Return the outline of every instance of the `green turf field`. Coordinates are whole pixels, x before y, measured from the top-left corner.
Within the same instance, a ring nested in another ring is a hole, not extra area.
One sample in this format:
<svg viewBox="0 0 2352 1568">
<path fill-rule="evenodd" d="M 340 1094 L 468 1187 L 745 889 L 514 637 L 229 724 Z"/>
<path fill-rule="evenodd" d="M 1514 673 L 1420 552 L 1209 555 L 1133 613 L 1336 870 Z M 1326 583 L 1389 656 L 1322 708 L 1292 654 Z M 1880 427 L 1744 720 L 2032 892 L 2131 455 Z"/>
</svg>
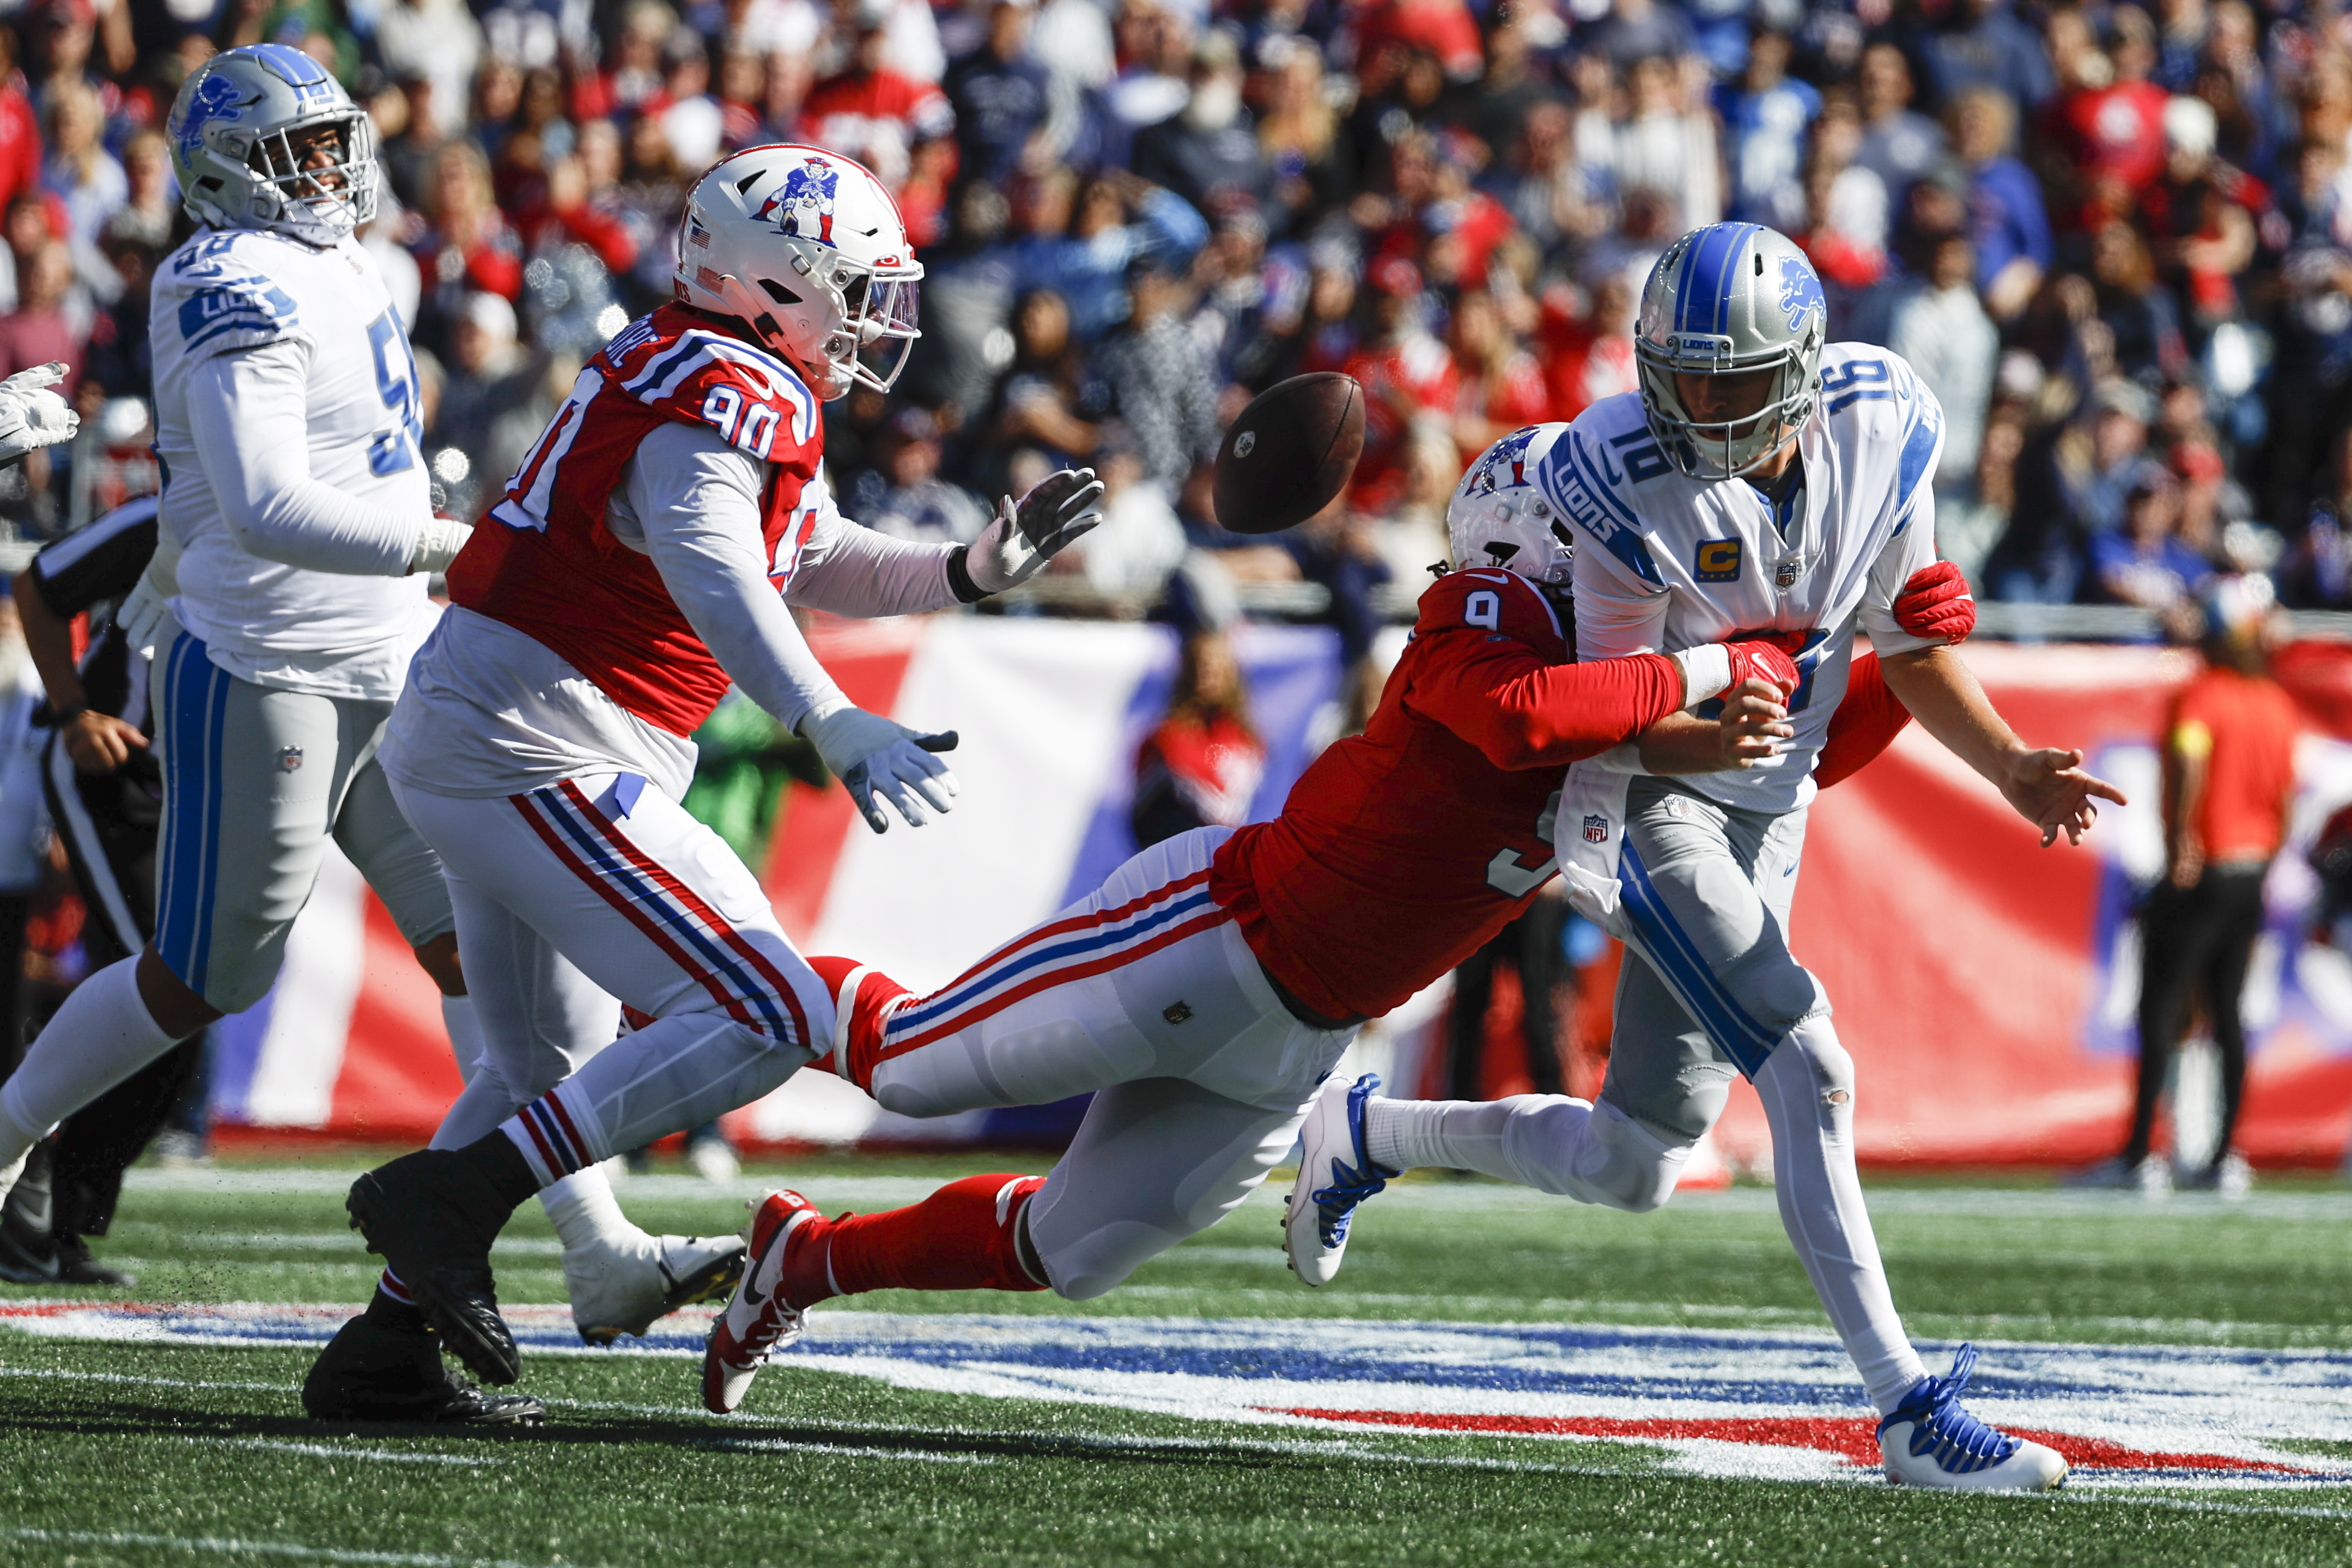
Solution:
<svg viewBox="0 0 2352 1568">
<path fill-rule="evenodd" d="M 1856 1466 L 1822 1479 L 1740 1479 L 1796 1451 L 1498 1429 L 1518 1412 L 1633 1410 L 1609 1379 L 1643 1380 L 1642 1399 L 1697 1381 L 1718 1415 L 1806 1397 L 1849 1425 L 1865 1410 L 1783 1238 L 1769 1190 L 1686 1194 L 1653 1217 L 1605 1214 L 1481 1183 L 1411 1180 L 1368 1207 L 1339 1283 L 1309 1293 L 1281 1268 L 1272 1190 L 1104 1300 L 889 1295 L 820 1307 L 808 1357 L 764 1372 L 741 1417 L 702 1414 L 688 1323 L 644 1353 L 567 1353 L 525 1331 L 525 1387 L 551 1404 L 546 1428 L 489 1440 L 309 1424 L 293 1394 L 311 1352 L 299 1344 L 191 1345 L 22 1315 L 43 1294 L 0 1286 L 0 1563 L 2315 1563 L 2352 1561 L 2352 1194 L 2332 1182 L 2269 1182 L 2250 1204 L 2063 1195 L 2040 1186 L 1872 1181 L 1878 1233 L 1906 1319 L 1936 1372 L 1964 1336 L 1985 1352 L 1979 1387 L 2126 1447 L 2242 1452 L 2261 1423 L 2265 1453 L 2311 1455 L 2312 1473 L 2081 1468 L 2067 1492 L 2030 1500 L 1897 1493 Z M 360 1302 L 375 1271 L 341 1220 L 342 1171 L 139 1172 L 104 1254 L 142 1273 L 128 1301 L 194 1304 Z M 887 1207 L 974 1163 L 907 1158 L 796 1165 L 789 1178 L 826 1207 Z M 625 1184 L 623 1204 L 649 1228 L 706 1232 L 740 1226 L 743 1194 L 670 1176 Z M 497 1259 L 509 1305 L 562 1301 L 552 1233 L 527 1208 Z M 1436 1430 L 1263 1414 L 1379 1403 L 1476 1412 L 1484 1428 Z"/>
</svg>

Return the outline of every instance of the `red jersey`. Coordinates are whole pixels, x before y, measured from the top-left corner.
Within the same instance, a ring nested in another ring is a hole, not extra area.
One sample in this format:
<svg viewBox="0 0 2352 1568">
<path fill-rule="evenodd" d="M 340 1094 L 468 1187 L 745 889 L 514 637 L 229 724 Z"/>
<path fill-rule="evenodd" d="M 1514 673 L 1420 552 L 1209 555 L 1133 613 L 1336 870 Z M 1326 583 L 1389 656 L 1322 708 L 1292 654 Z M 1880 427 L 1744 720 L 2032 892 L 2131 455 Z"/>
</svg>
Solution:
<svg viewBox="0 0 2352 1568">
<path fill-rule="evenodd" d="M 2294 752 L 2301 724 L 2294 700 L 2275 680 L 2219 666 L 2208 668 L 2174 697 L 2166 723 L 2166 749 L 2180 757 L 2207 763 L 2205 787 L 2192 825 L 2207 863 L 2263 861 L 2274 855 L 2285 836 L 2287 810 L 2295 782 Z"/>
<path fill-rule="evenodd" d="M 604 523 L 606 505 L 643 438 L 667 420 L 706 426 L 733 446 L 769 465 L 761 510 L 763 546 L 779 593 L 789 584 L 821 505 L 822 424 L 817 398 L 783 362 L 683 308 L 667 305 L 627 327 L 587 364 L 567 399 L 446 574 L 451 602 L 518 628 L 564 658 L 622 707 L 670 733 L 684 737 L 700 726 L 730 688 L 730 678 L 692 629 L 647 555 L 615 538 Z"/>
<path fill-rule="evenodd" d="M 1682 687 L 1676 666 L 1660 655 L 1575 665 L 1553 610 L 1528 581 L 1510 573 L 1465 569 L 1443 577 L 1422 595 L 1418 623 L 1365 731 L 1333 744 L 1305 772 L 1276 820 L 1239 829 L 1217 852 L 1211 896 L 1232 913 L 1264 966 L 1311 1012 L 1334 1019 L 1383 1015 L 1459 963 L 1520 912 L 1555 872 L 1549 816 L 1568 763 L 1627 740 L 1677 709 Z"/>
</svg>

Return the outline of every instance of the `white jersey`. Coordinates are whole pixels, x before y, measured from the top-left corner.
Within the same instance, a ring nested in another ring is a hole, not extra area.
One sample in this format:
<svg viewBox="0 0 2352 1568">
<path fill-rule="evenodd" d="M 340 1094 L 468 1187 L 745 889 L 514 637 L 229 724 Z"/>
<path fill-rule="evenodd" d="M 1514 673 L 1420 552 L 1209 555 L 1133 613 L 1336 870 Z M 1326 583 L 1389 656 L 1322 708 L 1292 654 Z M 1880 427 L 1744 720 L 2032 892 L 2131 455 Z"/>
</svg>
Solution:
<svg viewBox="0 0 2352 1568">
<path fill-rule="evenodd" d="M 151 304 L 158 453 L 165 470 L 163 524 L 181 547 L 173 610 L 223 670 L 262 686 L 379 700 L 397 697 L 409 658 L 435 619 L 425 576 L 369 576 L 312 571 L 256 557 L 232 537 L 191 431 L 188 406 L 190 372 L 213 356 L 283 344 L 298 346 L 309 361 L 304 395 L 310 477 L 354 500 L 423 516 L 430 512 L 415 372 L 403 325 L 372 256 L 350 237 L 325 250 L 263 230 L 206 231 L 184 243 L 158 269 Z"/>
<path fill-rule="evenodd" d="M 1777 756 L 1749 770 L 1696 775 L 1682 782 L 1723 805 L 1777 813 L 1805 806 L 1815 791 L 1811 776 L 1832 716 L 1844 695 L 1857 623 L 1883 656 L 1931 645 L 1897 626 L 1891 605 L 1914 572 L 1936 560 L 1932 482 L 1943 440 L 1944 419 L 1934 397 L 1901 358 L 1874 346 L 1845 342 L 1823 350 L 1821 402 L 1800 433 L 1804 486 L 1785 518 L 1747 480 L 1693 480 L 1673 468 L 1650 433 L 1639 394 L 1622 394 L 1591 405 L 1553 447 L 1537 472 L 1545 495 L 1579 531 L 1573 571 L 1578 658 L 1586 660 L 1695 647 L 1752 631 L 1801 632 L 1806 641 L 1796 661 L 1803 679 L 1789 704 L 1796 735 Z"/>
</svg>

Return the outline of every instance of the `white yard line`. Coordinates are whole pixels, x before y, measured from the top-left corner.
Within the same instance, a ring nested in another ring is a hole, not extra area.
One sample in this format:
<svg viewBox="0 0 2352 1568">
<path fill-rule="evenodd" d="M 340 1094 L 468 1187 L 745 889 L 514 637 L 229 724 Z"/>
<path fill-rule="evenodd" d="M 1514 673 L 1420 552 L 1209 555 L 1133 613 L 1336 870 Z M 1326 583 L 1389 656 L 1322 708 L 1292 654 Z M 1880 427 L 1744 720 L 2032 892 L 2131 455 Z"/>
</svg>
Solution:
<svg viewBox="0 0 2352 1568">
<path fill-rule="evenodd" d="M 229 1538 L 173 1536 L 127 1532 L 68 1531 L 26 1528 L 0 1528 L 0 1539 L 56 1546 L 146 1547 L 209 1554 L 248 1554 L 343 1563 L 385 1565 L 389 1568 L 533 1568 L 509 1560 L 489 1560 L 428 1553 L 394 1552 L 313 1546 L 296 1542 L 250 1541 Z"/>
<path fill-rule="evenodd" d="M 502 1458 L 426 1453 L 415 1453 L 379 1448 L 338 1447 L 331 1444 L 307 1444 L 257 1438 L 225 1438 L 190 1435 L 182 1440 L 205 1446 L 261 1449 L 309 1457 L 398 1463 L 436 1464 L 471 1468 L 505 1464 Z"/>
</svg>

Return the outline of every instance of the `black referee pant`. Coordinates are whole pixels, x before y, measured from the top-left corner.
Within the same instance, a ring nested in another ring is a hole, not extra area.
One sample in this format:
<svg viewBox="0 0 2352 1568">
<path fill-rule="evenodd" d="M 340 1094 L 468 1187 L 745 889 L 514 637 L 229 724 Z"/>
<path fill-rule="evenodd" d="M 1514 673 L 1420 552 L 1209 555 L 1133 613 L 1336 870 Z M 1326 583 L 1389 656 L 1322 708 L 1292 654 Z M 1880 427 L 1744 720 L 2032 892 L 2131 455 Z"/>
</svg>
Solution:
<svg viewBox="0 0 2352 1568">
<path fill-rule="evenodd" d="M 2168 1070 L 2185 1027 L 2191 1000 L 2202 991 L 2221 1066 L 2223 1102 L 2214 1163 L 2228 1153 L 2241 1104 L 2246 1061 L 2246 1044 L 2240 1010 L 2252 950 L 2263 924 L 2263 888 L 2268 862 L 2208 868 L 2195 884 L 2184 889 L 2165 880 L 2150 893 L 2141 911 L 2142 977 L 2138 1018 L 2140 1043 L 2133 1124 L 2122 1158 L 2134 1165 L 2148 1154 L 2157 1108 Z"/>
</svg>

